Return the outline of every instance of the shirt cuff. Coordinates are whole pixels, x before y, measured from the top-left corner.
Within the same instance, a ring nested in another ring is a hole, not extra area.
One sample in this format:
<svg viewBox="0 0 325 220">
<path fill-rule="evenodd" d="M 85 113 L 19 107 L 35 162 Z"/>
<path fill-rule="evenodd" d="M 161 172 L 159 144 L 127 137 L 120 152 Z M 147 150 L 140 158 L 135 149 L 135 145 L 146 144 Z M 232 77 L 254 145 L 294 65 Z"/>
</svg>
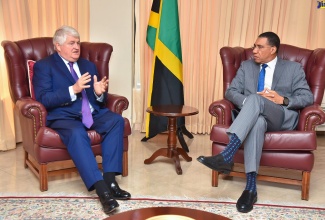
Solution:
<svg viewBox="0 0 325 220">
<path fill-rule="evenodd" d="M 97 96 L 97 95 L 94 90 L 95 97 L 96 95 L 96 100 L 100 102 L 103 102 L 104 98 L 104 97 L 103 93 L 101 96 Z"/>
<path fill-rule="evenodd" d="M 69 88 L 69 92 L 71 100 L 71 101 L 75 101 L 77 99 L 77 95 L 75 94 L 73 90 L 73 86 L 70 86 Z"/>
</svg>

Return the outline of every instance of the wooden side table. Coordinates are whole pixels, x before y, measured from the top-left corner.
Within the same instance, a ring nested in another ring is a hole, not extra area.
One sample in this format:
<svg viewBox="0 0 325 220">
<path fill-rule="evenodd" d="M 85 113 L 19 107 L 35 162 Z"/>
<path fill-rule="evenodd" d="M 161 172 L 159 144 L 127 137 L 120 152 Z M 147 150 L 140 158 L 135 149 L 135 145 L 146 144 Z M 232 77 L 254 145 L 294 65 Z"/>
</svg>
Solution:
<svg viewBox="0 0 325 220">
<path fill-rule="evenodd" d="M 178 117 L 188 116 L 198 114 L 198 109 L 189 106 L 179 105 L 161 105 L 159 106 L 152 106 L 147 108 L 147 112 L 151 113 L 158 116 L 164 116 L 168 117 L 168 131 L 167 148 L 161 148 L 152 154 L 152 156 L 144 161 L 145 164 L 150 164 L 153 160 L 159 156 L 163 156 L 168 158 L 172 158 L 175 164 L 176 172 L 178 175 L 182 174 L 182 170 L 180 165 L 179 156 L 180 154 L 187 162 L 192 161 L 192 158 L 188 156 L 184 149 L 177 147 L 177 138 L 176 134 L 177 128 L 176 122 Z"/>
</svg>

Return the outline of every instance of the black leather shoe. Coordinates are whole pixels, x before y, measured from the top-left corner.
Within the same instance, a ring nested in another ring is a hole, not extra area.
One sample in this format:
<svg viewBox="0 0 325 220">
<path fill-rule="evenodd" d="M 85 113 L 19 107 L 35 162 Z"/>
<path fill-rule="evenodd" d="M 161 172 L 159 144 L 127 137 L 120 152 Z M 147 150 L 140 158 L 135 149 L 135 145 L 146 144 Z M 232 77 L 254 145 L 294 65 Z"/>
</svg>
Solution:
<svg viewBox="0 0 325 220">
<path fill-rule="evenodd" d="M 241 196 L 238 200 L 236 206 L 237 210 L 240 212 L 246 213 L 251 211 L 253 209 L 253 205 L 257 202 L 257 192 L 250 191 L 248 190 L 244 190 Z"/>
<path fill-rule="evenodd" d="M 115 199 L 108 193 L 110 192 L 104 192 L 104 194 L 100 195 L 99 198 L 101 203 L 103 207 L 103 211 L 107 214 L 111 213 L 112 212 L 117 208 L 119 207 L 119 205 Z"/>
<path fill-rule="evenodd" d="M 132 195 L 128 192 L 121 189 L 120 189 L 119 185 L 115 182 L 116 183 L 111 183 L 108 187 L 113 198 L 119 200 L 125 200 L 130 198 L 131 196 Z"/>
<path fill-rule="evenodd" d="M 225 174 L 229 174 L 231 171 L 234 164 L 233 162 L 229 163 L 225 162 L 223 157 L 221 154 L 217 154 L 219 155 L 207 157 L 203 156 L 200 156 L 196 159 L 200 162 L 210 168 L 217 171 Z"/>
</svg>

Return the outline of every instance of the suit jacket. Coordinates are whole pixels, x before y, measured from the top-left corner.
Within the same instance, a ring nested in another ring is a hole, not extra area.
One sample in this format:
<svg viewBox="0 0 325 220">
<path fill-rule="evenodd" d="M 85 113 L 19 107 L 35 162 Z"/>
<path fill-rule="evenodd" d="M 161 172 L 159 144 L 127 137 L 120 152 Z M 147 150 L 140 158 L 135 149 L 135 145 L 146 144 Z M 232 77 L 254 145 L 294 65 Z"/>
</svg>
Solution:
<svg viewBox="0 0 325 220">
<path fill-rule="evenodd" d="M 52 120 L 62 119 L 81 118 L 82 97 L 80 92 L 77 96 L 77 100 L 72 102 L 69 92 L 69 86 L 75 85 L 75 81 L 66 65 L 57 52 L 48 57 L 36 62 L 34 66 L 34 70 L 33 83 L 36 99 L 44 105 L 48 112 L 47 119 L 48 122 Z M 98 74 L 95 64 L 83 58 L 79 58 L 77 62 L 81 74 L 88 72 L 91 76 L 91 81 L 89 82 L 90 88 L 85 89 L 90 103 L 95 110 L 99 111 L 100 108 L 104 107 L 104 102 L 98 102 L 94 93 L 93 82 L 93 76 Z M 107 93 L 104 93 L 104 100 L 106 100 Z"/>
<path fill-rule="evenodd" d="M 272 87 L 271 89 L 276 91 L 279 95 L 287 97 L 289 100 L 289 105 L 283 109 L 285 113 L 282 129 L 290 129 L 291 130 L 295 128 L 297 124 L 298 114 L 298 110 L 303 108 L 313 103 L 313 95 L 309 87 L 305 78 L 305 74 L 300 64 L 292 61 L 283 60 L 278 57 L 273 76 Z M 239 108 L 241 108 L 244 100 L 249 94 L 256 94 L 260 69 L 260 65 L 253 60 L 247 60 L 242 62 L 240 67 L 226 92 L 225 97 Z"/>
</svg>

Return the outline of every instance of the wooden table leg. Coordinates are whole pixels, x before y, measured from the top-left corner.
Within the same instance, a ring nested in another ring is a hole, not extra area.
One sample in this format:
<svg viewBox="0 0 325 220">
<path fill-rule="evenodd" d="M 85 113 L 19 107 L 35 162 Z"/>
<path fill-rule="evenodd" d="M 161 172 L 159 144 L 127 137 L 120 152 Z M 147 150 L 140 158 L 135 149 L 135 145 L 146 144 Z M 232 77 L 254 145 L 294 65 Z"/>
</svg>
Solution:
<svg viewBox="0 0 325 220">
<path fill-rule="evenodd" d="M 180 164 L 179 155 L 180 151 L 178 151 L 177 144 L 177 138 L 176 131 L 177 133 L 176 117 L 168 117 L 168 132 L 169 130 L 167 144 L 169 151 L 168 150 L 169 156 L 169 157 L 173 159 L 175 165 L 176 173 L 179 175 L 183 174 L 182 173 L 182 169 Z M 186 154 L 184 150 L 182 149 L 184 153 Z M 183 153 L 182 156 L 184 157 Z"/>
<path fill-rule="evenodd" d="M 180 155 L 188 162 L 192 161 L 192 158 L 188 156 L 188 155 L 185 151 L 185 150 L 181 148 L 177 148 L 176 150 L 178 155 Z"/>
<path fill-rule="evenodd" d="M 176 173 L 179 175 L 183 174 L 182 173 L 182 169 L 180 163 L 179 156 L 177 152 L 178 151 L 173 150 L 172 157 L 173 160 L 175 165 Z"/>
<path fill-rule="evenodd" d="M 163 156 L 168 158 L 172 158 L 174 162 L 177 175 L 181 175 L 182 173 L 182 169 L 180 163 L 179 155 L 181 155 L 187 162 L 192 161 L 192 158 L 188 156 L 184 149 L 180 148 L 177 148 L 177 138 L 176 133 L 177 129 L 176 124 L 176 117 L 168 117 L 168 131 L 167 148 L 163 148 L 159 149 L 153 153 L 151 157 L 150 157 L 144 161 L 145 164 L 149 164 L 155 159 L 159 156 Z"/>
<path fill-rule="evenodd" d="M 153 163 L 151 162 L 159 156 L 169 157 L 168 156 L 168 148 L 162 148 L 160 149 L 159 149 L 152 154 L 152 156 L 147 159 L 144 160 L 144 164 L 148 164 Z"/>
</svg>

